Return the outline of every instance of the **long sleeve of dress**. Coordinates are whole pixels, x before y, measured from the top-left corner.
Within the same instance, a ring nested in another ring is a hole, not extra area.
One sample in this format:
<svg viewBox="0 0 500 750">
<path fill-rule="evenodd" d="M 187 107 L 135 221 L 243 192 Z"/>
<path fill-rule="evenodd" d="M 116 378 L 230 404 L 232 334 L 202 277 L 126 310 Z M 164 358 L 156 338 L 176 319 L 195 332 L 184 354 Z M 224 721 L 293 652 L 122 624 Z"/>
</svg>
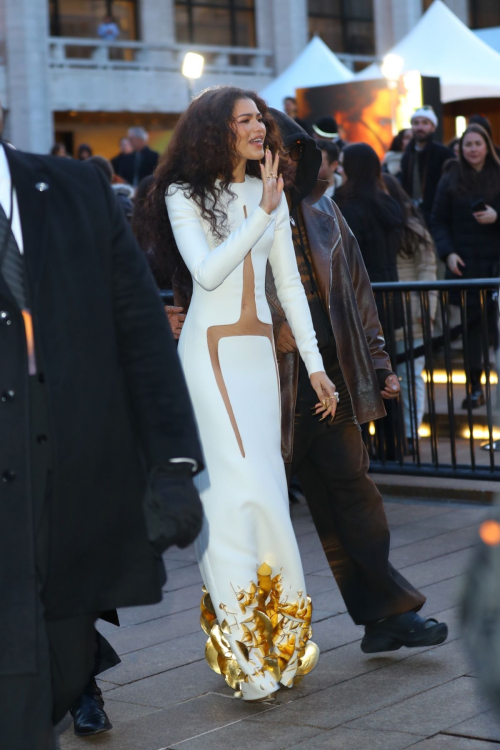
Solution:
<svg viewBox="0 0 500 750">
<path fill-rule="evenodd" d="M 289 214 L 286 201 L 284 196 L 277 211 L 276 226 L 274 240 L 269 257 L 269 260 L 274 278 L 277 294 L 295 338 L 299 352 L 306 366 L 309 375 L 315 372 L 324 371 L 323 361 L 318 346 L 307 300 L 298 270 L 291 232 Z"/>
<path fill-rule="evenodd" d="M 207 291 L 213 291 L 235 270 L 275 218 L 274 213 L 270 216 L 258 205 L 235 231 L 230 234 L 223 242 L 214 249 L 210 248 L 194 201 L 185 197 L 182 188 L 173 186 L 166 196 L 166 204 L 175 240 L 180 253 L 194 280 Z"/>
</svg>

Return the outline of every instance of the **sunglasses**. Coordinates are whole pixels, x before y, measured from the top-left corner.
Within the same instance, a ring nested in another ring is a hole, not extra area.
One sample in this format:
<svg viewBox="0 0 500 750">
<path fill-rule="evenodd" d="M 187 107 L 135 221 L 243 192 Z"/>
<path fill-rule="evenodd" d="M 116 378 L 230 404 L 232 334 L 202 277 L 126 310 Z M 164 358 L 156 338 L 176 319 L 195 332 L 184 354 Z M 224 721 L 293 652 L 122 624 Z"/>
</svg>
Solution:
<svg viewBox="0 0 500 750">
<path fill-rule="evenodd" d="M 305 150 L 305 145 L 299 142 L 299 143 L 294 144 L 287 149 L 283 151 L 283 156 L 289 156 L 293 161 L 297 162 L 301 160 L 304 154 Z"/>
</svg>

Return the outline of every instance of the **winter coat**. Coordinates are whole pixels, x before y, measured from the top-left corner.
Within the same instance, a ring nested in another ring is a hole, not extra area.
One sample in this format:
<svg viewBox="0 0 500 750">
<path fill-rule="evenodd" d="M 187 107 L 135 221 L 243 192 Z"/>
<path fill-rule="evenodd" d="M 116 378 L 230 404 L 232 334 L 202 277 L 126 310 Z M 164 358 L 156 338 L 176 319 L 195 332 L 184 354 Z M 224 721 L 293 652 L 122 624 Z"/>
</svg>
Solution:
<svg viewBox="0 0 500 750">
<path fill-rule="evenodd" d="M 282 113 L 273 111 L 283 136 L 285 147 L 300 137 L 305 144 L 305 153 L 299 164 L 292 193 L 292 218 L 299 203 L 305 229 L 313 268 L 322 303 L 328 314 L 336 344 L 338 357 L 357 422 L 362 423 L 386 416 L 376 370 L 392 370 L 368 276 L 356 241 L 335 203 L 323 194 L 328 183 L 317 178 L 322 157 L 313 139 L 300 132 L 293 120 Z M 282 419 L 282 451 L 285 462 L 292 460 L 299 363 L 299 352 L 278 355 L 281 391 Z M 268 266 L 266 291 L 272 314 L 275 341 L 286 317 L 277 297 L 272 274 Z"/>
<path fill-rule="evenodd" d="M 431 229 L 439 256 L 444 262 L 451 253 L 458 253 L 466 265 L 461 269 L 464 279 L 484 279 L 498 276 L 500 256 L 500 218 L 493 224 L 479 224 L 472 214 L 471 204 L 482 196 L 478 195 L 464 196 L 458 194 L 454 188 L 457 180 L 456 169 L 442 177 L 439 183 L 431 219 Z M 497 198 L 489 203 L 500 216 L 500 183 L 499 181 Z M 448 268 L 447 279 L 458 279 Z"/>
<path fill-rule="evenodd" d="M 45 385 L 50 427 L 48 439 L 52 454 L 52 490 L 46 500 L 50 529 L 43 597 L 45 619 L 53 620 L 160 601 L 163 579 L 147 535 L 143 504 L 149 472 L 176 457 L 190 457 L 201 465 L 202 457 L 190 400 L 163 309 L 147 264 L 102 173 L 72 160 L 38 156 L 7 148 L 6 152 L 19 207 L 23 238 L 27 288 L 34 324 L 37 359 Z M 26 337 L 22 313 L 0 273 L 0 391 L 11 391 L 15 397 L 0 404 L 0 527 L 0 579 L 1 603 L 0 630 L 0 675 L 30 674 L 36 671 L 35 609 L 39 598 L 32 510 L 31 461 L 32 425 L 29 412 L 29 386 Z"/>
<path fill-rule="evenodd" d="M 413 139 L 405 150 L 401 163 L 401 184 L 408 195 L 413 199 L 413 166 L 416 159 L 418 160 L 423 193 L 421 209 L 428 226 L 429 223 L 438 184 L 443 172 L 444 164 L 450 159 L 455 159 L 455 153 L 443 145 L 430 140 L 422 151 L 417 151 L 415 147 L 415 140 Z"/>
<path fill-rule="evenodd" d="M 444 175 L 439 184 L 431 220 L 431 229 L 439 256 L 445 263 L 449 254 L 457 253 L 466 265 L 461 270 L 464 278 L 496 278 L 500 272 L 500 218 L 495 223 L 486 225 L 478 223 L 473 214 L 470 204 L 483 196 L 479 195 L 463 196 L 458 194 L 454 188 L 457 180 L 457 170 L 455 169 Z M 487 202 L 496 210 L 500 217 L 500 186 L 499 182 L 498 196 L 492 201 Z M 447 279 L 456 279 L 460 278 L 447 269 Z"/>
<path fill-rule="evenodd" d="M 344 190 L 340 189 L 336 194 L 336 201 L 341 211 L 357 241 L 371 282 L 398 281 L 397 263 L 396 258 L 398 246 L 399 230 L 402 224 L 402 212 L 394 199 L 381 191 L 376 199 L 369 197 L 361 196 L 347 200 L 344 196 Z"/>
</svg>

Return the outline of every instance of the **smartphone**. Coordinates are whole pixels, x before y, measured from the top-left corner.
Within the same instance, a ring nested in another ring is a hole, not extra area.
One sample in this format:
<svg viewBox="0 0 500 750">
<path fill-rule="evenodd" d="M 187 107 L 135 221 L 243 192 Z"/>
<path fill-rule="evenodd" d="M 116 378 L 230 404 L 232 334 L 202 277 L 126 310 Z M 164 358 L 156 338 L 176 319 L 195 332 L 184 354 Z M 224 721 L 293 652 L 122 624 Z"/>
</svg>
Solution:
<svg viewBox="0 0 500 750">
<path fill-rule="evenodd" d="M 473 213 L 485 211 L 487 210 L 487 206 L 482 198 L 475 200 L 471 205 L 472 214 Z"/>
</svg>

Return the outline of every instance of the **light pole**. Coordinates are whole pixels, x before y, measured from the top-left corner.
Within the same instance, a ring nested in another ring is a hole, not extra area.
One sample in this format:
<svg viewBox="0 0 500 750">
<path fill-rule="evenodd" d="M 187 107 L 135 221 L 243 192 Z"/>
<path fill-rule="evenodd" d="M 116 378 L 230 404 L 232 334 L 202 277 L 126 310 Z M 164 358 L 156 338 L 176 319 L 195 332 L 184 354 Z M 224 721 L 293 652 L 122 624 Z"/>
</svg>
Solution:
<svg viewBox="0 0 500 750">
<path fill-rule="evenodd" d="M 403 59 L 399 55 L 391 53 L 385 56 L 381 65 L 381 70 L 382 74 L 387 81 L 390 92 L 391 108 L 391 118 L 393 135 L 397 134 L 396 112 L 395 91 L 397 87 L 397 82 L 402 71 L 404 63 Z"/>
<path fill-rule="evenodd" d="M 188 86 L 189 103 L 194 96 L 194 80 L 198 79 L 202 76 L 205 61 L 203 56 L 197 53 L 191 52 L 187 52 L 184 58 L 182 66 L 182 74 L 186 79 Z"/>
</svg>

